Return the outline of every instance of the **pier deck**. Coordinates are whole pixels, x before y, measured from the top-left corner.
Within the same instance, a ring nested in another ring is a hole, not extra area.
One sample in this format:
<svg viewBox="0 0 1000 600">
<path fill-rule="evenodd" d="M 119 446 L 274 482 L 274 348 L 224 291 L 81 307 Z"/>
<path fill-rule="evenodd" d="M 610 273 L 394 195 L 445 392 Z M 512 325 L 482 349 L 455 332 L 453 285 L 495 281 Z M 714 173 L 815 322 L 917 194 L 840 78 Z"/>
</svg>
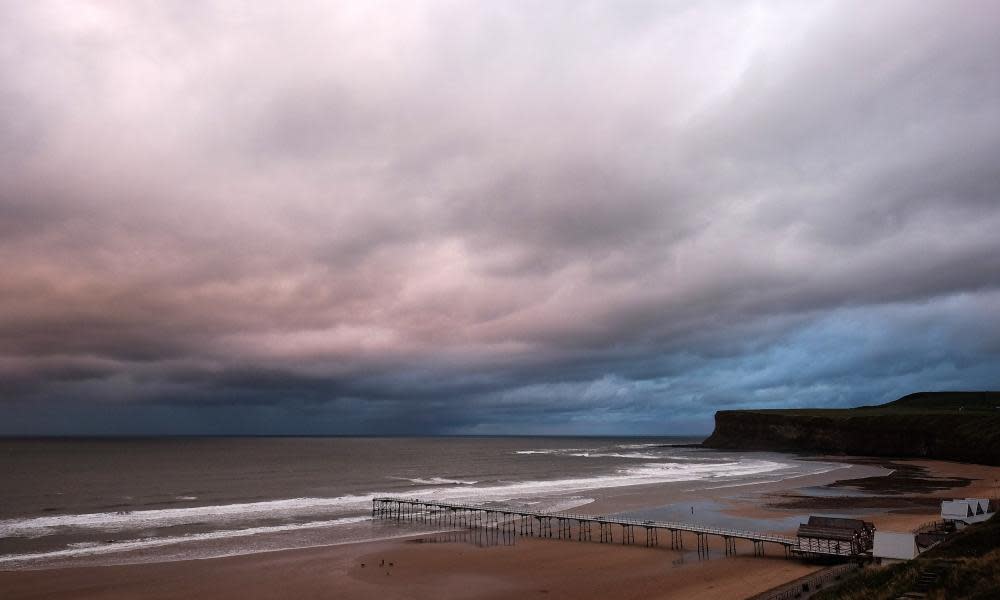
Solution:
<svg viewBox="0 0 1000 600">
<path fill-rule="evenodd" d="M 413 498 L 378 497 L 373 499 L 372 516 L 377 519 L 430 523 L 446 526 L 491 528 L 509 535 L 524 535 L 573 540 L 574 521 L 577 541 L 591 541 L 595 523 L 599 532 L 599 543 L 611 543 L 615 541 L 614 529 L 620 529 L 618 540 L 625 545 L 635 543 L 635 531 L 640 528 L 645 532 L 645 546 L 658 546 L 660 532 L 669 533 L 671 549 L 683 549 L 684 533 L 695 534 L 699 555 L 709 553 L 708 536 L 722 538 L 726 555 L 736 554 L 735 540 L 747 540 L 752 542 L 755 555 L 764 556 L 764 543 L 781 546 L 786 556 L 853 556 L 839 546 L 820 547 L 816 545 L 802 546 L 800 539 L 756 531 L 723 528 L 679 522 L 641 520 L 623 517 L 586 515 L 577 513 L 532 511 L 513 507 L 430 501 Z"/>
</svg>

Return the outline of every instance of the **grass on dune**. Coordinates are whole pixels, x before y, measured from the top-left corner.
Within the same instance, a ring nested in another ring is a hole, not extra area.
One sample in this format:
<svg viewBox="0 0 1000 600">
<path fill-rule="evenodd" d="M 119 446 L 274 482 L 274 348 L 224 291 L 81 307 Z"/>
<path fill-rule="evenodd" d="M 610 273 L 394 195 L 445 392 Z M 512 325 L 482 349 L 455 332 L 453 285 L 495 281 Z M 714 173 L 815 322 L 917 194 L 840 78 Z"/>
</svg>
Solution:
<svg viewBox="0 0 1000 600">
<path fill-rule="evenodd" d="M 914 560 L 887 567 L 869 567 L 861 574 L 834 588 L 825 590 L 814 596 L 814 600 L 887 600 L 897 598 L 914 589 L 921 571 L 932 569 L 940 571 L 940 579 L 926 591 L 928 600 L 994 600 L 1000 597 L 1000 518 L 995 516 L 988 521 L 968 528 Z"/>
</svg>

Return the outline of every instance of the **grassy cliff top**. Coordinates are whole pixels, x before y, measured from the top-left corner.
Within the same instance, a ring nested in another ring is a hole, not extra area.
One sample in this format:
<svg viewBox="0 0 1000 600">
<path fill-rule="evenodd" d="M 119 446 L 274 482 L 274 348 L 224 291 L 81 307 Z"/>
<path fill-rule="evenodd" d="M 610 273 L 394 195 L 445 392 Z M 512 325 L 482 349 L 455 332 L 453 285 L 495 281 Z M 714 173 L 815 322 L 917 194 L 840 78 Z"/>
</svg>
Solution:
<svg viewBox="0 0 1000 600">
<path fill-rule="evenodd" d="M 921 392 L 908 395 L 886 404 L 845 409 L 817 409 L 813 408 L 793 409 L 757 409 L 731 412 L 765 413 L 834 418 L 845 418 L 865 416 L 921 414 L 979 414 L 1000 415 L 1000 392 L 992 391 L 976 391 L 974 392 Z"/>
</svg>

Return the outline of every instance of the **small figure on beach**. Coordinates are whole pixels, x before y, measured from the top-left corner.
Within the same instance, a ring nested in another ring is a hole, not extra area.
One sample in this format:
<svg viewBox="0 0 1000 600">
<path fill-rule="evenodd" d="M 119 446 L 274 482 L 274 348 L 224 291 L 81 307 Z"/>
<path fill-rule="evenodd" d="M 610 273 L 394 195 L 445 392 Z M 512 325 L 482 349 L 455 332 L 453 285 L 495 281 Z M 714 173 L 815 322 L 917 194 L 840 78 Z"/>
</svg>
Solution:
<svg viewBox="0 0 1000 600">
<path fill-rule="evenodd" d="M 694 512 L 694 508 L 695 507 L 691 506 L 691 513 L 693 516 Z"/>
</svg>

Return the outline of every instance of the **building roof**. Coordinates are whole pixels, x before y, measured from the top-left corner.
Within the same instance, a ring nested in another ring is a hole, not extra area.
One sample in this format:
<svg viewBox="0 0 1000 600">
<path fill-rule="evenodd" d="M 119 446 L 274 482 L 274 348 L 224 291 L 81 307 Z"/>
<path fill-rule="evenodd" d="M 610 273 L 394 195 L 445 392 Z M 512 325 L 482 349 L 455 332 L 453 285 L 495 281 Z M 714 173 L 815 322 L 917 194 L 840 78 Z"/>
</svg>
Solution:
<svg viewBox="0 0 1000 600">
<path fill-rule="evenodd" d="M 864 529 L 865 522 L 859 519 L 843 519 L 839 517 L 823 517 L 811 516 L 809 519 L 809 524 L 818 527 L 835 527 L 839 529 Z"/>
<path fill-rule="evenodd" d="M 874 524 L 857 519 L 820 516 L 810 516 L 808 522 L 799 526 L 797 537 L 804 538 L 812 538 L 842 541 L 848 541 L 869 539 L 871 534 L 875 529 Z"/>
<path fill-rule="evenodd" d="M 799 525 L 797 536 L 800 537 L 826 539 L 845 541 L 851 541 L 855 539 L 857 531 L 844 528 L 817 527 L 806 524 Z"/>
<path fill-rule="evenodd" d="M 845 518 L 818 516 L 810 516 L 808 522 L 808 526 L 818 527 L 840 529 L 848 529 L 854 531 L 869 529 L 875 529 L 873 524 L 862 520 Z"/>
</svg>

